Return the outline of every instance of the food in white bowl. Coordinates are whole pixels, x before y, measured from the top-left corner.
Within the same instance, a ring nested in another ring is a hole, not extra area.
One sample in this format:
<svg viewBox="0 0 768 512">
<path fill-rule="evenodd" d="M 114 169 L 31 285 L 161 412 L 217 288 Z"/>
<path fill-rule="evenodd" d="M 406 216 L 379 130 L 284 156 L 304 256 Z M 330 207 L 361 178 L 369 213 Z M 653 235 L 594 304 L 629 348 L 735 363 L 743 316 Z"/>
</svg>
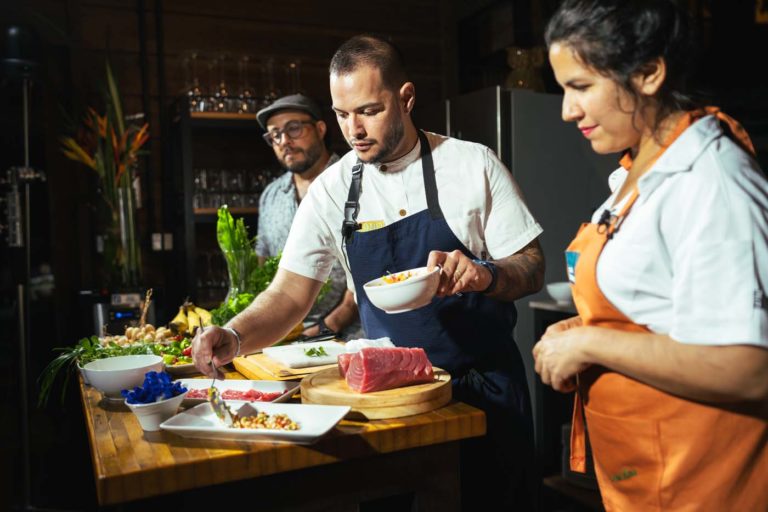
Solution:
<svg viewBox="0 0 768 512">
<path fill-rule="evenodd" d="M 156 355 L 143 354 L 141 355 L 130 355 L 105 358 L 92 361 L 83 366 L 82 371 L 90 385 L 102 392 L 107 398 L 121 398 L 121 390 L 134 388 L 142 385 L 146 372 L 155 371 L 159 372 L 163 370 L 163 357 Z"/>
<path fill-rule="evenodd" d="M 363 287 L 372 304 L 390 314 L 401 313 L 422 307 L 429 304 L 437 291 L 440 279 L 440 267 L 436 267 L 429 271 L 426 266 L 386 275 L 368 282 Z"/>
<path fill-rule="evenodd" d="M 571 282 L 557 282 L 553 283 L 546 284 L 546 289 L 549 295 L 559 304 L 564 305 L 573 303 L 572 288 Z"/>
<path fill-rule="evenodd" d="M 175 415 L 186 396 L 188 392 L 184 392 L 180 394 L 167 399 L 163 399 L 155 402 L 144 404 L 133 404 L 126 402 L 126 404 L 132 411 L 136 415 L 143 430 L 148 431 L 156 431 L 160 430 L 160 424 L 169 419 Z"/>
<path fill-rule="evenodd" d="M 145 374 L 142 386 L 131 389 L 122 390 L 121 394 L 125 399 L 125 403 L 136 416 L 144 431 L 160 431 L 160 424 L 174 416 L 188 393 L 188 388 L 179 382 L 172 382 L 168 373 L 151 371 Z"/>
</svg>

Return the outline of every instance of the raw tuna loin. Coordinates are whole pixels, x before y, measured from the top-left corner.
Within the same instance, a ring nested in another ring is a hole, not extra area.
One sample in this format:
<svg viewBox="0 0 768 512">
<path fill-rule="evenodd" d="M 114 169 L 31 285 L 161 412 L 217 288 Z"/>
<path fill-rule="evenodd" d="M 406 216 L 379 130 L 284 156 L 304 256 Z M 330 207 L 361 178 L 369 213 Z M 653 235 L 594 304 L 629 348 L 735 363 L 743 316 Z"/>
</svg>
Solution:
<svg viewBox="0 0 768 512">
<path fill-rule="evenodd" d="M 348 369 L 351 361 L 352 357 L 356 355 L 356 353 L 346 353 L 338 355 L 338 365 L 341 378 L 345 378 Z"/>
<path fill-rule="evenodd" d="M 352 390 L 363 393 L 395 388 L 412 384 L 432 382 L 434 378 L 432 366 L 424 350 L 420 348 L 410 348 L 396 347 L 394 348 L 365 348 L 352 355 L 346 370 L 341 369 L 343 364 L 340 357 L 339 366 L 341 371 L 345 376 L 347 384 Z"/>
</svg>

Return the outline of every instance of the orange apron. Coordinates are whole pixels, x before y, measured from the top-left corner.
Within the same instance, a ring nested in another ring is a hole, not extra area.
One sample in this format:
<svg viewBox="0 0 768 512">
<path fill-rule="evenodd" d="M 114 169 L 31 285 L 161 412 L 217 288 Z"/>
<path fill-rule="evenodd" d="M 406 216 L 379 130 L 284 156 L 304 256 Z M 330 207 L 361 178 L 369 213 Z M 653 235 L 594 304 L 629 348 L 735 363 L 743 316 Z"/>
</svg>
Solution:
<svg viewBox="0 0 768 512">
<path fill-rule="evenodd" d="M 732 412 L 677 397 L 603 367 L 594 366 L 580 374 L 575 402 L 571 443 L 571 468 L 584 473 L 586 449 L 585 427 L 588 429 L 597 478 L 606 510 L 629 511 L 768 511 L 768 421 Z M 583 324 L 633 332 L 650 332 L 646 327 L 634 323 L 615 308 L 600 291 L 596 277 L 596 265 L 603 248 L 629 212 L 638 195 L 635 189 L 619 214 L 607 225 L 583 224 L 568 249 L 569 257 L 579 254 L 575 266 L 574 300 Z M 729 135 L 741 138 L 736 122 L 712 108 L 685 116 L 666 146 L 700 116 L 712 113 L 728 124 Z M 752 147 L 748 138 L 739 142 L 743 147 Z M 632 165 L 628 155 L 621 164 Z"/>
</svg>

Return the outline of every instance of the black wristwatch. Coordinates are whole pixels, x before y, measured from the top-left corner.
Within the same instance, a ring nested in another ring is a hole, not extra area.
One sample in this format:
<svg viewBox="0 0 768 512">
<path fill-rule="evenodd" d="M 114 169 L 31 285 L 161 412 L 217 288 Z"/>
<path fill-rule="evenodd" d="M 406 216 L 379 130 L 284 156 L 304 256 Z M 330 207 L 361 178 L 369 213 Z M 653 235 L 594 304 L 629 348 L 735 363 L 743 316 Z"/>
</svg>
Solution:
<svg viewBox="0 0 768 512">
<path fill-rule="evenodd" d="M 318 321 L 319 333 L 320 335 L 331 334 L 337 334 L 335 330 L 330 329 L 326 324 L 324 320 L 325 317 L 320 317 Z"/>
<path fill-rule="evenodd" d="M 491 281 L 487 288 L 480 292 L 486 294 L 494 291 L 496 287 L 497 281 L 497 268 L 495 264 L 490 261 L 486 260 L 475 259 L 473 262 L 486 268 L 490 271 L 491 275 Z"/>
</svg>

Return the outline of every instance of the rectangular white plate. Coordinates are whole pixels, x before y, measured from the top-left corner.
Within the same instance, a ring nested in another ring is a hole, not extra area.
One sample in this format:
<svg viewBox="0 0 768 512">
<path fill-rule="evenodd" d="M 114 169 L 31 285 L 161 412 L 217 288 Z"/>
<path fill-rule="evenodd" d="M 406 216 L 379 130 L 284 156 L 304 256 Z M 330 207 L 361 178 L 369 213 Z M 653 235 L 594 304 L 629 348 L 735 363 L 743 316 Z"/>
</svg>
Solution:
<svg viewBox="0 0 768 512">
<path fill-rule="evenodd" d="M 322 341 L 316 342 L 302 343 L 264 348 L 263 352 L 265 355 L 289 368 L 299 368 L 332 364 L 336 363 L 339 355 L 346 352 L 344 345 L 334 341 Z M 323 348 L 327 355 L 314 357 L 306 354 L 307 350 Z"/>
<path fill-rule="evenodd" d="M 262 392 L 281 392 L 281 395 L 272 401 L 273 403 L 284 402 L 290 399 L 300 386 L 300 382 L 286 381 L 248 380 L 227 379 L 215 381 L 215 385 L 221 394 L 227 390 L 233 390 L 245 392 L 252 389 Z M 212 379 L 206 378 L 204 379 L 179 379 L 176 380 L 189 389 L 209 389 Z M 183 405 L 187 407 L 205 402 L 207 402 L 207 399 L 185 398 Z M 254 404 L 265 403 L 257 400 Z M 224 400 L 228 402 L 231 400 Z"/>
<path fill-rule="evenodd" d="M 292 420 L 299 424 L 299 429 L 294 431 L 255 429 L 241 429 L 225 427 L 215 415 L 208 403 L 200 404 L 165 421 L 159 426 L 163 429 L 184 437 L 255 442 L 282 442 L 302 444 L 309 444 L 314 442 L 334 427 L 350 410 L 350 406 L 333 406 L 308 404 L 260 403 L 255 402 L 250 404 L 266 414 L 286 414 Z M 232 401 L 228 403 L 235 412 L 246 402 Z"/>
</svg>

